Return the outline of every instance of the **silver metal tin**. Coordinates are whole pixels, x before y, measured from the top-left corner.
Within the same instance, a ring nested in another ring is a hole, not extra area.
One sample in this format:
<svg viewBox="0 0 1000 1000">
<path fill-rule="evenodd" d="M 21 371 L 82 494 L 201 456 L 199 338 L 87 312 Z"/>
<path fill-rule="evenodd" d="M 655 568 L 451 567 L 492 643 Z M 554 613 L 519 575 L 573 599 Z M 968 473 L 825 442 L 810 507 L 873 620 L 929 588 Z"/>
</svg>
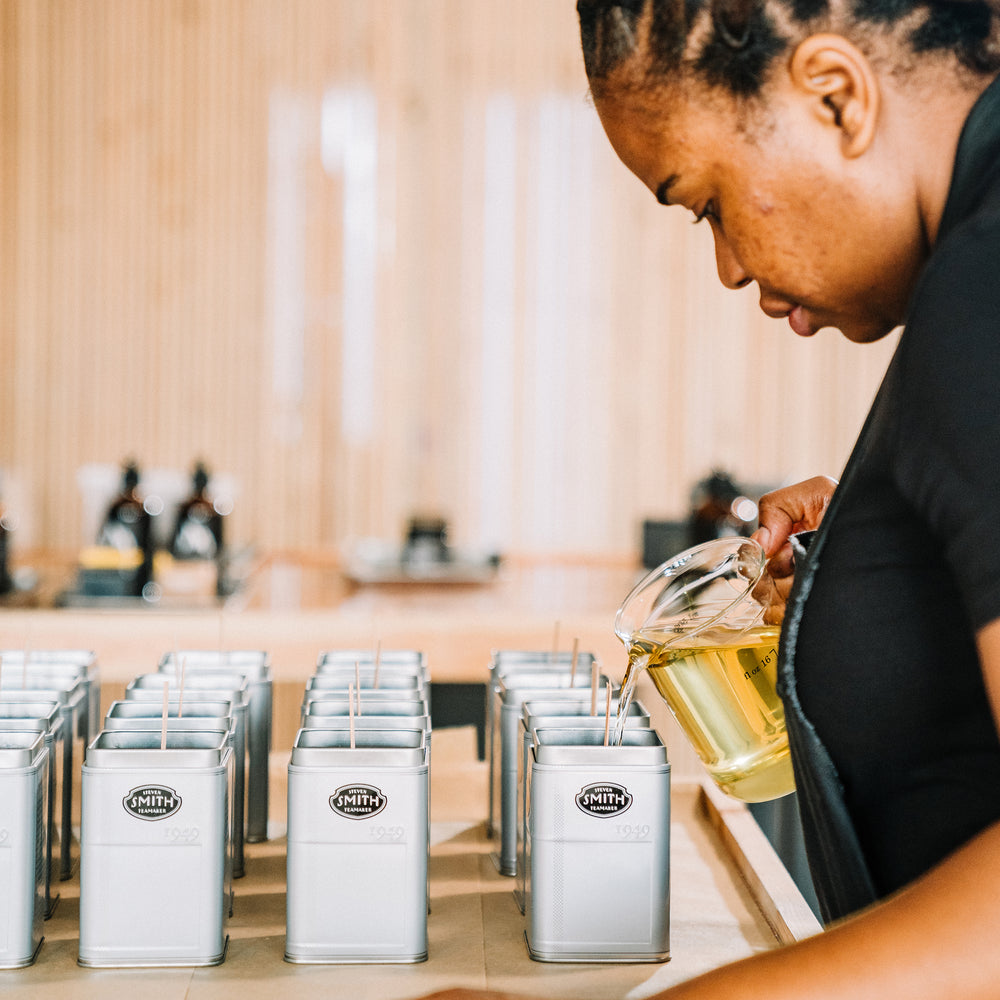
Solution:
<svg viewBox="0 0 1000 1000">
<path fill-rule="evenodd" d="M 420 692 L 423 697 L 427 697 L 427 686 L 419 675 L 406 670 L 379 670 L 379 688 L 374 688 L 375 672 L 373 666 L 362 667 L 356 672 L 353 667 L 336 666 L 326 668 L 323 672 L 313 674 L 307 681 L 307 691 L 345 689 L 354 683 L 357 676 L 362 690 L 381 691 L 400 691 L 407 690 Z"/>
<path fill-rule="evenodd" d="M 499 758 L 498 722 L 501 706 L 500 685 L 501 679 L 519 672 L 534 675 L 548 673 L 563 675 L 572 672 L 573 657 L 570 651 L 565 652 L 517 650 L 493 650 L 490 662 L 490 675 L 485 694 L 485 732 L 484 737 L 486 757 L 489 765 L 488 780 L 488 799 L 487 834 L 494 837 L 498 832 L 499 812 L 494 811 L 498 800 L 497 785 L 499 781 L 499 771 L 494 767 Z M 577 672 L 590 678 L 597 659 L 591 652 L 577 653 Z"/>
<path fill-rule="evenodd" d="M 246 679 L 233 674 L 194 674 L 185 677 L 184 701 L 221 700 L 230 702 L 230 713 L 235 721 L 233 748 L 233 876 L 238 879 L 245 875 L 246 788 L 248 721 L 248 684 Z M 132 680 L 125 690 L 126 700 L 140 700 L 155 701 L 162 706 L 164 680 L 170 684 L 169 703 L 180 701 L 179 679 L 170 674 L 152 673 L 140 675 Z"/>
<path fill-rule="evenodd" d="M 380 679 L 383 673 L 410 673 L 418 676 L 426 686 L 430 681 L 430 673 L 425 654 L 411 650 L 387 650 L 380 653 L 378 659 Z M 375 670 L 375 651 L 345 650 L 333 650 L 321 653 L 317 660 L 315 674 L 345 669 L 353 669 L 357 665 L 360 669 Z"/>
<path fill-rule="evenodd" d="M 87 698 L 87 710 L 85 715 L 81 715 L 81 723 L 86 723 L 86 732 L 82 728 L 79 735 L 85 742 L 101 728 L 101 686 L 99 668 L 95 651 L 68 648 L 62 649 L 42 649 L 34 650 L 6 650 L 0 651 L 4 666 L 15 671 L 25 669 L 24 660 L 27 655 L 27 668 L 29 675 L 36 667 L 41 668 L 46 666 L 73 667 L 84 684 Z M 37 687 L 46 685 L 33 684 Z"/>
<path fill-rule="evenodd" d="M 489 751 L 495 720 L 493 713 L 498 707 L 496 700 L 500 678 L 514 671 L 544 672 L 550 670 L 563 673 L 572 669 L 572 651 L 513 650 L 502 649 L 492 651 L 489 667 L 489 682 L 487 686 L 485 707 L 487 747 Z M 597 659 L 591 652 L 577 652 L 577 669 L 584 672 L 589 676 Z"/>
<path fill-rule="evenodd" d="M 73 794 L 74 781 L 82 762 L 85 744 L 80 734 L 86 730 L 87 724 L 84 720 L 88 711 L 85 686 L 79 678 L 66 677 L 48 687 L 22 688 L 4 686 L 0 694 L 0 703 L 22 703 L 55 702 L 59 705 L 63 732 L 63 754 L 58 773 L 61 783 L 55 808 L 56 818 L 55 823 L 60 843 L 59 878 L 64 881 L 72 878 L 78 853 L 78 843 L 73 830 L 79 826 L 80 816 L 77 810 L 78 801 Z"/>
<path fill-rule="evenodd" d="M 227 732 L 166 732 L 167 748 L 162 750 L 160 733 L 104 731 L 88 747 L 82 774 L 83 810 L 80 909 L 79 964 L 92 967 L 209 966 L 224 960 L 228 938 L 225 932 L 230 903 L 227 879 L 228 792 L 231 783 L 233 756 Z"/>
<path fill-rule="evenodd" d="M 49 920 L 60 897 L 52 892 L 52 881 L 55 871 L 53 863 L 54 841 L 58 835 L 55 825 L 55 805 L 57 790 L 60 786 L 57 773 L 62 761 L 63 722 L 57 704 L 53 702 L 0 703 L 0 734 L 10 732 L 41 732 L 48 755 L 46 766 L 46 809 L 44 819 L 45 855 L 44 880 L 44 918 Z"/>
<path fill-rule="evenodd" d="M 379 651 L 378 658 L 380 684 L 382 676 L 394 673 L 411 673 L 420 679 L 422 689 L 429 693 L 430 679 L 430 672 L 425 654 L 420 651 L 408 649 L 392 649 Z M 320 675 L 347 669 L 352 670 L 356 667 L 374 672 L 376 657 L 375 651 L 371 649 L 365 650 L 335 649 L 321 652 L 317 659 L 314 675 Z"/>
<path fill-rule="evenodd" d="M 269 652 L 262 650 L 235 649 L 221 648 L 223 649 L 188 649 L 172 650 L 163 654 L 160 661 L 160 666 L 166 666 L 184 658 L 186 666 L 201 669 L 214 667 L 231 668 L 256 668 L 267 667 L 270 662 Z"/>
<path fill-rule="evenodd" d="M 360 710 L 359 717 L 372 714 L 387 716 L 417 717 L 429 715 L 429 708 L 422 698 L 374 697 L 378 692 L 364 691 L 360 700 Z M 348 716 L 352 710 L 347 691 L 318 691 L 315 696 L 304 699 L 300 715 L 300 725 L 305 726 L 309 717 L 313 715 L 341 715 Z M 353 711 L 358 712 L 356 699 Z"/>
<path fill-rule="evenodd" d="M 244 837 L 250 842 L 266 841 L 269 811 L 269 757 L 272 746 L 273 720 L 273 672 L 267 652 L 258 650 L 223 650 L 184 650 L 169 652 L 162 657 L 158 668 L 160 672 L 179 674 L 182 657 L 185 671 L 192 670 L 206 673 L 235 671 L 248 681 L 247 734 L 246 828 Z"/>
<path fill-rule="evenodd" d="M 376 657 L 376 651 L 370 647 L 366 649 L 333 649 L 322 651 L 317 658 L 317 668 L 327 664 L 339 664 L 351 666 L 355 663 L 366 664 L 374 664 Z M 380 664 L 398 664 L 417 665 L 426 670 L 426 656 L 422 651 L 410 649 L 380 649 L 377 654 Z"/>
<path fill-rule="evenodd" d="M 182 712 L 179 719 L 214 720 L 227 720 L 228 725 L 235 726 L 235 718 L 232 714 L 232 703 L 227 700 L 190 700 L 186 698 L 182 706 L 177 699 L 168 703 L 168 721 L 178 721 L 178 711 Z M 120 700 L 112 702 L 105 716 L 104 729 L 114 728 L 108 723 L 126 722 L 129 720 L 154 718 L 158 720 L 162 720 L 162 697 L 160 705 L 151 700 Z M 216 729 L 228 727 L 215 726 Z"/>
<path fill-rule="evenodd" d="M 302 729 L 296 738 L 288 771 L 287 922 L 285 960 L 295 963 L 411 963 L 427 959 L 428 769 L 424 730 L 356 730 L 354 750 L 350 748 L 347 730 Z"/>
<path fill-rule="evenodd" d="M 533 960 L 559 962 L 655 962 L 669 959 L 669 886 L 670 768 L 665 748 L 654 729 L 625 729 L 622 746 L 603 747 L 603 731 L 576 729 L 534 729 L 529 768 L 528 875 L 526 899 L 526 944 Z"/>
<path fill-rule="evenodd" d="M 307 715 L 303 729 L 350 729 L 352 723 L 356 730 L 422 730 L 427 736 L 428 745 L 431 732 L 431 724 L 430 717 L 426 715 L 386 715 L 378 714 L 355 716 L 352 721 L 347 712 L 335 714 L 321 715 L 313 714 Z"/>
<path fill-rule="evenodd" d="M 528 759 L 530 755 L 534 729 L 582 728 L 599 730 L 603 739 L 607 701 L 597 700 L 601 707 L 600 715 L 590 715 L 590 707 L 593 700 L 588 692 L 585 698 L 565 696 L 560 699 L 548 701 L 526 701 L 522 707 L 520 738 L 518 742 L 517 777 L 517 886 L 514 893 L 519 909 L 524 913 L 527 875 Z M 647 728 L 651 725 L 649 713 L 639 701 L 633 700 L 629 706 L 626 726 Z M 611 717 L 609 729 L 613 729 L 618 709 L 618 700 L 614 697 L 611 703 Z"/>
<path fill-rule="evenodd" d="M 0 903 L 0 969 L 23 968 L 34 961 L 43 939 L 45 868 L 45 822 L 49 756 L 43 732 L 0 732 Z"/>
<path fill-rule="evenodd" d="M 501 874 L 515 877 L 517 869 L 517 767 L 520 719 L 523 703 L 530 698 L 590 698 L 591 673 L 577 672 L 574 676 L 570 671 L 556 672 L 547 670 L 542 672 L 513 672 L 499 679 L 497 697 L 499 705 L 490 771 L 492 783 L 490 798 L 493 835 L 496 842 L 494 859 Z M 611 681 L 602 676 L 597 679 L 601 690 Z"/>
</svg>

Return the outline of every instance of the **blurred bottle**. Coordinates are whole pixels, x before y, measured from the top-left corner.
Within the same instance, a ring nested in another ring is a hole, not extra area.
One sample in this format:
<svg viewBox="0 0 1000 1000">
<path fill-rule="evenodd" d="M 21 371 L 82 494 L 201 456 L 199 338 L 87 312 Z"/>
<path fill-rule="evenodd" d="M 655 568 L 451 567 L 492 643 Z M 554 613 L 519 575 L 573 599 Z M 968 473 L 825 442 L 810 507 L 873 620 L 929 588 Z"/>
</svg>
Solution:
<svg viewBox="0 0 1000 1000">
<path fill-rule="evenodd" d="M 11 575 L 9 566 L 10 534 L 9 522 L 3 504 L 0 502 L 0 594 L 5 594 L 13 589 L 13 579 Z"/>
<path fill-rule="evenodd" d="M 135 463 L 131 461 L 124 466 L 121 491 L 109 507 L 98 534 L 97 545 L 117 550 L 125 560 L 129 554 L 139 553 L 135 560 L 138 564 L 132 589 L 136 595 L 141 595 L 146 585 L 151 582 L 154 548 L 152 518 L 138 492 L 139 472 Z"/>
<path fill-rule="evenodd" d="M 708 477 L 698 482 L 693 491 L 690 518 L 690 536 L 692 546 L 719 538 L 731 536 L 749 536 L 754 529 L 757 515 L 757 505 L 747 497 L 728 474 L 715 469 Z"/>
<path fill-rule="evenodd" d="M 194 559 L 219 560 L 223 551 L 223 517 L 207 494 L 209 475 L 203 463 L 198 462 L 192 477 L 192 492 L 179 506 L 170 544 L 170 551 L 173 558 L 185 560 Z"/>
</svg>

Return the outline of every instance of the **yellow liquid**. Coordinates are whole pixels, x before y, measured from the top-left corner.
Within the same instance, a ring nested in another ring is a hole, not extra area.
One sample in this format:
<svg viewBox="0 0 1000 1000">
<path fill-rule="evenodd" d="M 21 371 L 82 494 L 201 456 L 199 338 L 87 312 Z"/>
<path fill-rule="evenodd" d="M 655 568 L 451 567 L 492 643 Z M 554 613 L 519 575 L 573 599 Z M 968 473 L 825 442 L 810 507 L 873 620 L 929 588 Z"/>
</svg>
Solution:
<svg viewBox="0 0 1000 1000">
<path fill-rule="evenodd" d="M 771 626 L 758 626 L 741 632 L 719 629 L 697 636 L 697 646 L 665 647 L 663 634 L 637 635 L 629 648 L 629 664 L 622 687 L 622 704 L 644 668 L 714 780 L 729 795 L 748 802 L 771 800 L 795 790 L 782 703 L 775 690 L 779 628 Z"/>
</svg>

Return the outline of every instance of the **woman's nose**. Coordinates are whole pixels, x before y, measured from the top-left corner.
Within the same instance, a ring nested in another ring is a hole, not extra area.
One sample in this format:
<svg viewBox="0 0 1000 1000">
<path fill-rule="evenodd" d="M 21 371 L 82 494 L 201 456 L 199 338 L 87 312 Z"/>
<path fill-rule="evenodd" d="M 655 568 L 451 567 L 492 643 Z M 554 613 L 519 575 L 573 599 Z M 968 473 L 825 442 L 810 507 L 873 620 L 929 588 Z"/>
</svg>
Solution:
<svg viewBox="0 0 1000 1000">
<path fill-rule="evenodd" d="M 715 250 L 718 274 L 721 282 L 726 288 L 734 290 L 742 288 L 748 285 L 752 279 L 746 272 L 732 248 L 723 236 L 714 231 Z"/>
</svg>

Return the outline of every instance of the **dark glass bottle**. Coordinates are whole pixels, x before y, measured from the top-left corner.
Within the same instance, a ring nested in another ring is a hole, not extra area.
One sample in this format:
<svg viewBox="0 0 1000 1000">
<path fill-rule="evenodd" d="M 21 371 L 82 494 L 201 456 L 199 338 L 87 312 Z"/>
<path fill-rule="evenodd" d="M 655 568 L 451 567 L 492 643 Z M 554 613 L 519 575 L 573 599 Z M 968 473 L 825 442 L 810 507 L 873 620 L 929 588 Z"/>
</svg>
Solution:
<svg viewBox="0 0 1000 1000">
<path fill-rule="evenodd" d="M 170 545 L 171 554 L 178 559 L 220 559 L 223 549 L 223 517 L 216 509 L 206 492 L 210 477 L 203 463 L 197 463 L 192 478 L 192 492 L 179 506 Z"/>
<path fill-rule="evenodd" d="M 135 462 L 128 462 L 123 471 L 121 492 L 110 505 L 98 535 L 97 544 L 114 548 L 124 553 L 138 549 L 141 554 L 141 559 L 130 591 L 137 596 L 142 594 L 144 588 L 152 579 L 154 544 L 151 516 L 146 509 L 138 492 L 139 472 Z"/>
<path fill-rule="evenodd" d="M 0 503 L 0 594 L 5 594 L 13 589 L 13 580 L 9 567 L 9 541 L 10 531 L 8 527 L 3 506 Z"/>
</svg>

